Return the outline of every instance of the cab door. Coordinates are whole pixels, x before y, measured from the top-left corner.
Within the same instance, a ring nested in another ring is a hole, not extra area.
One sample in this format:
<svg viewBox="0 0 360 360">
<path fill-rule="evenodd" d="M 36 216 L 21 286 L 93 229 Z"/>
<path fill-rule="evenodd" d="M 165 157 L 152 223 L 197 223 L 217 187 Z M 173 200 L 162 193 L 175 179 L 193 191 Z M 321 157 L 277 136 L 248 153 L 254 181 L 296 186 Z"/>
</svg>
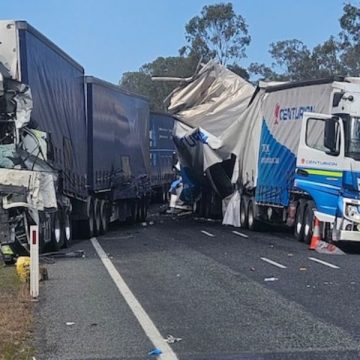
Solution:
<svg viewBox="0 0 360 360">
<path fill-rule="evenodd" d="M 342 184 L 344 153 L 344 129 L 342 121 L 340 118 L 329 115 L 314 113 L 304 113 L 302 123 L 301 134 L 297 157 L 295 183 L 295 188 L 309 194 L 315 202 L 318 211 L 331 215 L 335 215 L 337 206 L 338 198 Z"/>
</svg>

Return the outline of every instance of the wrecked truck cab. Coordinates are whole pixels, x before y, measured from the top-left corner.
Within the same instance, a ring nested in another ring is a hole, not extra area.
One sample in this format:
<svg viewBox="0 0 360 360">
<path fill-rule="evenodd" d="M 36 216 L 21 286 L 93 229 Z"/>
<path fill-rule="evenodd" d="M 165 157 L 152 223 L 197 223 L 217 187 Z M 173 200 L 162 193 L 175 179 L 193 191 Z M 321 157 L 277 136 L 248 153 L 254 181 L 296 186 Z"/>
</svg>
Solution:
<svg viewBox="0 0 360 360">
<path fill-rule="evenodd" d="M 29 87 L 1 74 L 0 79 L 0 205 L 0 220 L 1 252 L 6 263 L 12 263 L 17 256 L 29 255 L 29 225 L 39 225 L 41 234 L 42 245 L 49 243 L 51 238 L 50 229 L 51 214 L 57 211 L 57 200 L 56 189 L 58 185 L 57 176 L 47 159 L 46 133 L 28 127 L 32 108 L 32 99 Z"/>
</svg>

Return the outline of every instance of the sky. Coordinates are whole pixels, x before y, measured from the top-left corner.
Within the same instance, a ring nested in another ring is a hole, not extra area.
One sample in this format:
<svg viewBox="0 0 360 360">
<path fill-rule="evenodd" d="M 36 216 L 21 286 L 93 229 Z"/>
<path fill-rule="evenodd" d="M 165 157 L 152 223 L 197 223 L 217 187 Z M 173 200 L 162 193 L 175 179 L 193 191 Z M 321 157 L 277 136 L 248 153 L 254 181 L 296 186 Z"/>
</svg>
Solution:
<svg viewBox="0 0 360 360">
<path fill-rule="evenodd" d="M 206 0 L 38 0 L 2 0 L 0 15 L 1 19 L 26 20 L 60 47 L 84 67 L 86 73 L 117 84 L 124 72 L 137 71 L 143 64 L 153 61 L 159 56 L 177 56 L 179 48 L 185 45 L 185 24 L 194 16 L 199 15 L 203 6 L 222 2 Z M 271 59 L 268 51 L 270 42 L 295 38 L 312 47 L 324 41 L 331 35 L 335 35 L 340 31 L 339 20 L 342 13 L 344 0 L 233 0 L 234 10 L 246 19 L 252 40 L 246 52 L 247 58 L 241 60 L 240 65 L 245 66 L 252 62 L 271 64 Z M 354 4 L 359 5 L 359 1 L 349 0 Z"/>
</svg>

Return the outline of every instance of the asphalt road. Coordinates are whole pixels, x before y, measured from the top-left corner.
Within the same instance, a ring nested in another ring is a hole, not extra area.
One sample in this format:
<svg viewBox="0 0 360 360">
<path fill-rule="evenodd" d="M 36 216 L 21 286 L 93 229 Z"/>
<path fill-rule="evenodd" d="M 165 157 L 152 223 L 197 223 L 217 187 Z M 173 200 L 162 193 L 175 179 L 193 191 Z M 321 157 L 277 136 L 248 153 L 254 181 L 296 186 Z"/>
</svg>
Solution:
<svg viewBox="0 0 360 360">
<path fill-rule="evenodd" d="M 150 220 L 155 224 L 146 226 L 120 227 L 97 239 L 112 263 L 162 336 L 172 335 L 183 339 L 170 346 L 180 360 L 257 359 L 360 359 L 360 343 L 360 251 L 359 247 L 350 247 L 351 253 L 341 256 L 324 255 L 308 250 L 305 245 L 297 242 L 286 232 L 277 233 L 271 232 L 255 233 L 189 217 L 181 217 L 173 219 L 169 216 L 152 214 Z M 147 354 L 154 346 L 113 281 L 90 241 L 75 243 L 73 249 L 83 249 L 87 256 L 83 259 L 59 259 L 48 265 L 50 280 L 42 284 L 40 301 L 37 308 L 36 345 L 39 351 L 36 359 L 148 359 Z"/>
</svg>

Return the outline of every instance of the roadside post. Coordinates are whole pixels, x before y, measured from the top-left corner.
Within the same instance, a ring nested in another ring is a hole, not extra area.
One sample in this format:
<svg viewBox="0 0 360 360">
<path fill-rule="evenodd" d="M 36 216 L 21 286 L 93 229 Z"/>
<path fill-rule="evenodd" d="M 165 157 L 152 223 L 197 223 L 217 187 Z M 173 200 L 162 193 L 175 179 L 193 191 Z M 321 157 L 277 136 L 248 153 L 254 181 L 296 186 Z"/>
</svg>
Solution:
<svg viewBox="0 0 360 360">
<path fill-rule="evenodd" d="M 30 240 L 31 238 L 30 247 L 30 296 L 35 299 L 37 299 L 39 295 L 39 229 L 37 225 L 33 225 L 35 226 L 30 226 Z"/>
</svg>

